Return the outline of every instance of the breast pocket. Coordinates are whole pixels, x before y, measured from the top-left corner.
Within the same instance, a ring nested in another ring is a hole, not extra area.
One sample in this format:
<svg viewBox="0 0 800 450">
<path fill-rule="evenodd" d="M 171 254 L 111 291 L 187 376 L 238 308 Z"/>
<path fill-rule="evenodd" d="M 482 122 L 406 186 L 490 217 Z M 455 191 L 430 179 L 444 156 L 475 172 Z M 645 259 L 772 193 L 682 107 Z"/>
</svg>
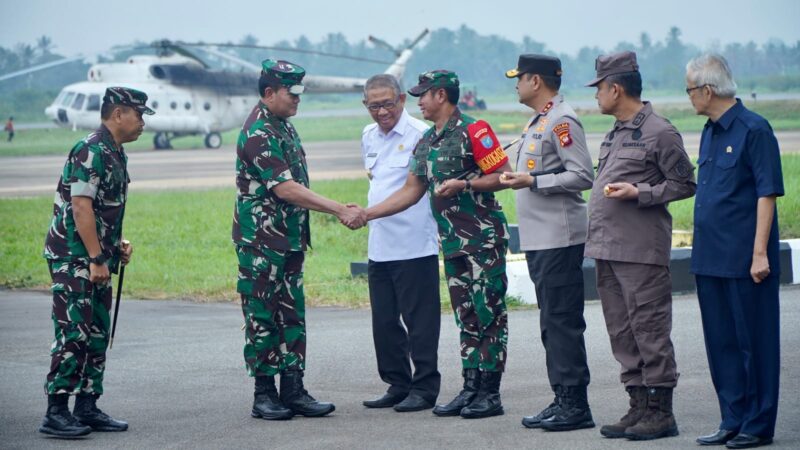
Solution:
<svg viewBox="0 0 800 450">
<path fill-rule="evenodd" d="M 294 180 L 301 183 L 305 180 L 305 172 L 303 168 L 303 159 L 301 153 L 298 151 L 288 151 L 287 154 L 287 160 L 289 167 L 291 173 Z"/>
<path fill-rule="evenodd" d="M 631 175 L 629 182 L 634 182 L 644 180 L 646 176 L 645 172 L 647 152 L 643 149 L 633 148 L 635 149 L 619 149 L 617 156 L 618 162 L 622 168 L 622 172 Z"/>
<path fill-rule="evenodd" d="M 388 162 L 389 167 L 394 168 L 405 168 L 409 167 L 409 162 L 411 158 L 411 152 L 404 152 L 402 153 L 396 153 L 392 155 Z"/>
<path fill-rule="evenodd" d="M 598 176 L 606 165 L 610 152 L 610 147 L 606 146 L 601 146 L 598 158 L 598 165 L 596 169 Z"/>
<path fill-rule="evenodd" d="M 542 155 L 539 153 L 532 153 L 527 151 L 522 153 L 522 157 L 523 159 L 519 165 L 520 171 L 525 171 L 529 172 L 534 171 L 542 171 Z"/>
<path fill-rule="evenodd" d="M 459 176 L 466 169 L 466 158 L 462 151 L 460 146 L 449 146 L 441 149 L 437 152 L 432 161 L 432 168 L 435 175 L 442 179 L 447 179 Z"/>
<path fill-rule="evenodd" d="M 725 189 L 731 189 L 736 181 L 737 166 L 741 165 L 740 158 L 741 152 L 734 152 L 728 153 L 719 153 L 714 159 L 713 163 L 715 167 L 714 174 L 714 183 L 717 187 Z"/>
</svg>

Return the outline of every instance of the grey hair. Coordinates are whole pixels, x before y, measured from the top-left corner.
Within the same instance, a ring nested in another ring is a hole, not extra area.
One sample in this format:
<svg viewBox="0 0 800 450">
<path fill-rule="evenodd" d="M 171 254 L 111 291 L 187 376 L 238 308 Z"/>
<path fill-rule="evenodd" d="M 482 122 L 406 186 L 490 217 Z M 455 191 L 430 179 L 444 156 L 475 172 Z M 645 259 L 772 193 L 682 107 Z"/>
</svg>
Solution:
<svg viewBox="0 0 800 450">
<path fill-rule="evenodd" d="M 737 86 L 733 78 L 729 64 L 723 56 L 715 53 L 705 53 L 689 61 L 686 66 L 687 76 L 688 80 L 697 86 L 708 85 L 717 96 L 725 98 L 733 98 L 736 94 Z"/>
<path fill-rule="evenodd" d="M 393 75 L 387 74 L 378 74 L 369 78 L 365 84 L 364 89 L 364 98 L 366 99 L 368 90 L 379 88 L 388 88 L 392 89 L 396 97 L 399 97 L 403 92 L 399 82 Z"/>
</svg>

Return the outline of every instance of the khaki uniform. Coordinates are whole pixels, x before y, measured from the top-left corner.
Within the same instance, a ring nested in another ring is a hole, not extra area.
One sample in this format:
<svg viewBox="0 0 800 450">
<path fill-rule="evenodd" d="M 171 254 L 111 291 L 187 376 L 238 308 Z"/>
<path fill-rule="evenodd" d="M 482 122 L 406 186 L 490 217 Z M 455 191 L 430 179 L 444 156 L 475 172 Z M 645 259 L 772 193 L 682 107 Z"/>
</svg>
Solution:
<svg viewBox="0 0 800 450">
<path fill-rule="evenodd" d="M 646 102 L 639 113 L 630 121 L 617 122 L 602 142 L 597 173 L 589 206 L 589 227 L 585 256 L 597 259 L 597 282 L 614 356 L 621 364 L 621 381 L 628 386 L 675 387 L 678 378 L 671 339 L 671 282 L 669 268 L 672 222 L 667 207 L 668 202 L 693 196 L 696 188 L 692 165 L 684 149 L 681 136 L 669 122 L 653 112 L 650 103 Z M 639 190 L 638 200 L 621 200 L 604 197 L 603 189 L 606 185 L 615 182 L 633 183 Z"/>
</svg>

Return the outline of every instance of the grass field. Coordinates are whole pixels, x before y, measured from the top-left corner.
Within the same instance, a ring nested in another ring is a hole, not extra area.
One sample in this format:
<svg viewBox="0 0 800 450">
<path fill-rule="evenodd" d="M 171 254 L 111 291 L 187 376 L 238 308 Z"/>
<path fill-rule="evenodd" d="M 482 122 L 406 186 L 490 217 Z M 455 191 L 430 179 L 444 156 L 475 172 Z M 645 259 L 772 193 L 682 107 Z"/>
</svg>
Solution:
<svg viewBox="0 0 800 450">
<path fill-rule="evenodd" d="M 86 135 L 87 131 L 74 131 L 63 129 L 48 129 L 44 130 L 21 130 L 17 131 L 14 141 L 10 144 L 0 140 L 0 156 L 9 156 L 65 154 L 75 142 Z M 371 121 L 365 111 L 363 116 L 348 117 L 298 118 L 292 120 L 304 142 L 311 142 L 331 140 L 359 140 L 363 127 Z M 800 129 L 800 101 L 761 101 L 755 104 L 746 103 L 751 108 L 768 119 L 775 130 L 793 130 Z M 657 112 L 667 117 L 683 133 L 700 131 L 706 119 L 695 114 L 688 103 L 684 106 L 668 106 L 660 108 L 655 104 Z M 487 121 L 500 133 L 517 133 L 529 118 L 527 113 L 480 111 L 469 112 L 476 117 Z M 613 117 L 600 114 L 597 110 L 578 110 L 587 133 L 603 133 L 608 131 L 614 122 Z M 137 141 L 125 145 L 128 151 L 150 151 L 153 147 L 153 133 L 147 132 Z M 202 136 L 190 136 L 174 140 L 173 146 L 177 148 L 204 148 Z M 224 145 L 235 143 L 239 130 L 232 130 L 222 134 Z M 408 105 L 411 112 L 417 111 L 416 105 Z"/>
<path fill-rule="evenodd" d="M 235 298 L 236 263 L 230 233 L 235 192 L 231 188 L 205 191 L 152 193 L 135 193 L 129 200 L 125 223 L 125 235 L 135 246 L 134 260 L 126 271 L 125 294 L 141 298 L 189 298 L 199 300 L 222 300 Z M 310 305 L 362 306 L 368 304 L 366 280 L 350 278 L 349 262 L 366 260 L 367 228 L 353 232 L 341 226 L 334 217 L 312 212 L 312 241 L 315 247 L 307 253 L 305 286 Z M 52 209 L 52 196 L 25 199 L 0 199 L 0 285 L 10 287 L 46 287 L 50 280 L 41 253 Z M 781 237 L 800 237 L 800 155 L 787 155 L 782 158 L 786 196 L 778 200 Z M 366 180 L 315 181 L 315 190 L 338 201 L 364 203 L 368 186 Z M 670 204 L 675 229 L 692 229 L 693 198 Z M 510 223 L 516 223 L 516 211 L 512 191 L 504 191 L 497 194 Z M 443 301 L 447 302 L 446 290 L 442 287 Z"/>
</svg>

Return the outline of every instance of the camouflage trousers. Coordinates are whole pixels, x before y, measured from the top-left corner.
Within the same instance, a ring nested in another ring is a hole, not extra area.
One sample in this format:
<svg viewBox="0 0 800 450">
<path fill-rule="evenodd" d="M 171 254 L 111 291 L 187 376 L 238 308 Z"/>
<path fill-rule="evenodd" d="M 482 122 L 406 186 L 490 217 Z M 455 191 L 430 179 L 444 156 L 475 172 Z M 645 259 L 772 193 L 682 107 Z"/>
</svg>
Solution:
<svg viewBox="0 0 800 450">
<path fill-rule="evenodd" d="M 506 245 L 500 245 L 495 248 L 468 255 L 445 260 L 445 269 L 452 306 L 456 322 L 460 329 L 460 348 L 463 368 L 479 368 L 482 372 L 504 371 L 507 349 L 508 329 L 505 296 L 507 286 L 506 263 Z"/>
<path fill-rule="evenodd" d="M 82 259 L 73 261 L 62 261 L 48 260 L 52 281 L 52 291 L 53 295 L 52 314 L 55 336 L 51 349 L 51 363 L 45 386 L 45 394 L 74 394 L 83 393 L 99 395 L 103 393 L 103 380 L 106 358 L 106 352 L 110 335 L 110 318 L 109 313 L 112 303 L 112 290 L 110 281 L 103 284 L 94 284 L 89 281 L 89 272 L 88 261 Z"/>
<path fill-rule="evenodd" d="M 304 370 L 306 347 L 305 302 L 303 287 L 303 273 L 304 251 L 285 252 L 237 245 L 239 268 L 237 291 L 241 294 L 242 309 L 245 321 L 245 334 L 244 357 L 249 376 L 275 375 L 284 370 L 295 369 Z"/>
</svg>

